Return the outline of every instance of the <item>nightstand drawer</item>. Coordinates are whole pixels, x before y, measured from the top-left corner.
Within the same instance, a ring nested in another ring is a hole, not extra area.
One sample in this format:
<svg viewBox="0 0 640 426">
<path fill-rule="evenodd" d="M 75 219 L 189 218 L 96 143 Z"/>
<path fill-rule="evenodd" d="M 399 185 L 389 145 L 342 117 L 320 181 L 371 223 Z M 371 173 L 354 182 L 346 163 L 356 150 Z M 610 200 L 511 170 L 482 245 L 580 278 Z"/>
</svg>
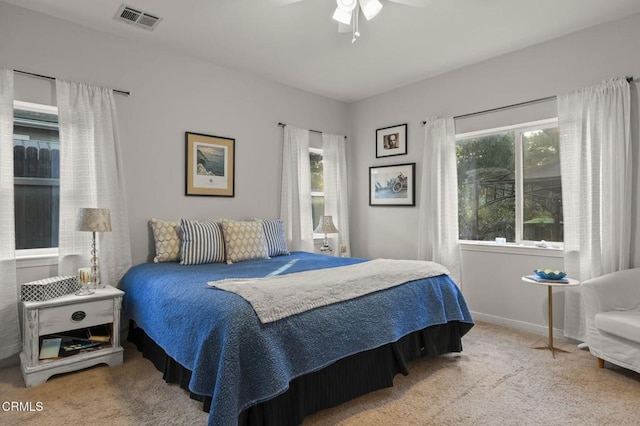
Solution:
<svg viewBox="0 0 640 426">
<path fill-rule="evenodd" d="M 113 310 L 114 311 L 113 299 L 104 300 L 45 308 L 39 310 L 39 332 L 40 336 L 54 333 L 114 322 Z"/>
</svg>

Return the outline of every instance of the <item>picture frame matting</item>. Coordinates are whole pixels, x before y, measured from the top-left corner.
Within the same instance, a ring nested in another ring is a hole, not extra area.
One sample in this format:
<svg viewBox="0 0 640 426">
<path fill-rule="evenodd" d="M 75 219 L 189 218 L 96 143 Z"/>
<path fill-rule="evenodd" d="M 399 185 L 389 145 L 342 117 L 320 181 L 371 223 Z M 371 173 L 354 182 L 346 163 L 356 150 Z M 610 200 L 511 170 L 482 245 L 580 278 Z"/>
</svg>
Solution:
<svg viewBox="0 0 640 426">
<path fill-rule="evenodd" d="M 381 166 L 371 166 L 369 169 L 369 206 L 415 206 L 415 167 L 416 163 L 401 164 Z"/>
<path fill-rule="evenodd" d="M 407 124 L 401 124 L 378 129 L 376 131 L 376 158 L 386 157 L 398 155 L 407 155 Z"/>
<path fill-rule="evenodd" d="M 212 196 L 235 197 L 235 139 L 197 133 L 185 132 L 185 195 L 192 196 Z"/>
</svg>

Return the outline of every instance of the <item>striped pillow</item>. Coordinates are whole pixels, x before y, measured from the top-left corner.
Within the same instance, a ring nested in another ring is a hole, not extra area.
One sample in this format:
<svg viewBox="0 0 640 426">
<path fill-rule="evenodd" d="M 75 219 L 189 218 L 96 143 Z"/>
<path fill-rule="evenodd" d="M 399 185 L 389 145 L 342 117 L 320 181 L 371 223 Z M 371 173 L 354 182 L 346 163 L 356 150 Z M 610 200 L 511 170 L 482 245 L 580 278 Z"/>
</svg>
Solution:
<svg viewBox="0 0 640 426">
<path fill-rule="evenodd" d="M 210 263 L 223 263 L 225 260 L 225 250 L 224 241 L 221 228 L 219 224 L 214 222 L 201 222 L 185 219 L 181 219 L 182 239 L 180 254 L 180 264 L 185 265 L 192 265 Z"/>
<path fill-rule="evenodd" d="M 265 235 L 268 251 L 268 255 L 272 257 L 284 255 L 290 255 L 287 245 L 284 226 L 284 221 L 281 219 L 257 219 L 255 220 L 261 222 L 263 231 Z"/>
</svg>

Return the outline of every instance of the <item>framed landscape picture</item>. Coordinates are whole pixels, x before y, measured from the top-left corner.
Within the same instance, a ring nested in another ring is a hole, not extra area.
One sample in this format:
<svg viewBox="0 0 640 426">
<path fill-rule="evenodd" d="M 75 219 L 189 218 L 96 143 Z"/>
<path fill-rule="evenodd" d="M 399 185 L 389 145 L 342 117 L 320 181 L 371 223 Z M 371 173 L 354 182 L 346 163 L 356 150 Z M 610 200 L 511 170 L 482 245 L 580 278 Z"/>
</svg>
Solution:
<svg viewBox="0 0 640 426">
<path fill-rule="evenodd" d="M 369 202 L 369 206 L 415 206 L 415 163 L 382 166 L 374 166 L 370 167 L 369 183 L 370 187 Z"/>
<path fill-rule="evenodd" d="M 187 132 L 185 136 L 186 154 L 186 176 L 185 180 L 186 184 L 185 195 L 206 196 L 217 196 L 234 197 L 235 149 L 235 139 Z"/>
<path fill-rule="evenodd" d="M 403 155 L 407 154 L 407 124 L 402 124 L 379 129 L 376 130 L 376 158 L 398 155 Z"/>
</svg>

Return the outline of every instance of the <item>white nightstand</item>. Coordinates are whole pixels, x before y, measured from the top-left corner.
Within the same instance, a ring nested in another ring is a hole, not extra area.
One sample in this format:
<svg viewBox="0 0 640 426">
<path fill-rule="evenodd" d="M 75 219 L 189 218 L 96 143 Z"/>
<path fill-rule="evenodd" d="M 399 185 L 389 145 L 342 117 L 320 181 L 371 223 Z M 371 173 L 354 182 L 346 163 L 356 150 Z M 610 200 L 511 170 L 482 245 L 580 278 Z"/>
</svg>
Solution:
<svg viewBox="0 0 640 426">
<path fill-rule="evenodd" d="M 94 294 L 86 296 L 66 295 L 45 301 L 35 302 L 23 302 L 23 349 L 20 356 L 22 374 L 27 387 L 43 383 L 53 375 L 74 371 L 103 363 L 113 366 L 123 363 L 123 349 L 120 345 L 119 337 L 120 309 L 124 292 L 108 285 L 105 289 L 97 289 Z M 68 356 L 39 360 L 42 337 L 54 337 L 73 330 L 80 330 L 105 324 L 110 330 L 110 340 L 99 347 Z"/>
</svg>

